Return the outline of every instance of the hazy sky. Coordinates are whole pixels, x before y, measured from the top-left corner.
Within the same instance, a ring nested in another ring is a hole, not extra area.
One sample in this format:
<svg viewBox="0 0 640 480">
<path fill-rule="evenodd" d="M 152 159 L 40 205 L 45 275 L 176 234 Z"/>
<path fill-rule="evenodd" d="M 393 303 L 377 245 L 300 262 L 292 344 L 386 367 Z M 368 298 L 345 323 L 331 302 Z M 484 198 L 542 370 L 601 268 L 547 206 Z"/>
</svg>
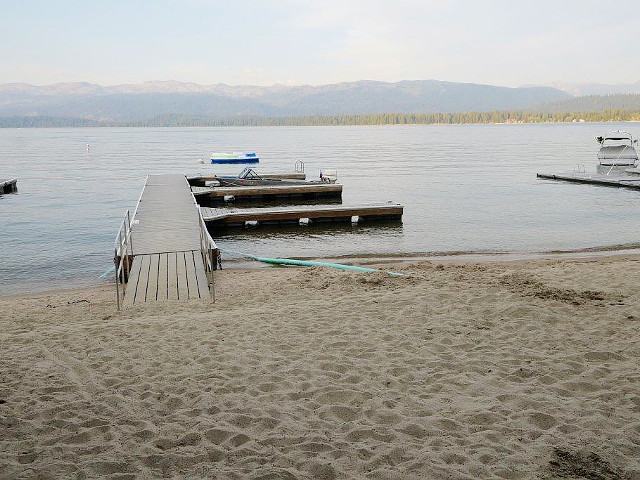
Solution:
<svg viewBox="0 0 640 480">
<path fill-rule="evenodd" d="M 640 4 L 630 1 L 607 2 L 586 0 L 386 0 L 126 0 L 77 1 L 65 0 L 0 0 L 0 83 L 23 82 L 40 85 L 76 80 L 109 85 L 171 79 L 185 82 L 269 85 L 276 83 L 313 85 L 365 79 L 387 81 L 427 79 L 512 86 L 558 82 L 632 83 L 640 80 L 640 63 L 637 52 L 640 47 Z"/>
</svg>

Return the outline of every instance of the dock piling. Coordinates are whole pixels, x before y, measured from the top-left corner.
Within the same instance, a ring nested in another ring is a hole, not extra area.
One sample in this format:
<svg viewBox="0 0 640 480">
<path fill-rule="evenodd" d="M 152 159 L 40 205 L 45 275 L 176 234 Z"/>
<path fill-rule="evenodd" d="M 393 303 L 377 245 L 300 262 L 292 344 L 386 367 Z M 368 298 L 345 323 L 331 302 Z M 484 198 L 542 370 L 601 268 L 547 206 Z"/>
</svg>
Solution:
<svg viewBox="0 0 640 480">
<path fill-rule="evenodd" d="M 17 193 L 18 189 L 17 188 L 17 179 L 13 178 L 11 179 L 0 179 L 0 194 L 2 194 Z"/>
</svg>

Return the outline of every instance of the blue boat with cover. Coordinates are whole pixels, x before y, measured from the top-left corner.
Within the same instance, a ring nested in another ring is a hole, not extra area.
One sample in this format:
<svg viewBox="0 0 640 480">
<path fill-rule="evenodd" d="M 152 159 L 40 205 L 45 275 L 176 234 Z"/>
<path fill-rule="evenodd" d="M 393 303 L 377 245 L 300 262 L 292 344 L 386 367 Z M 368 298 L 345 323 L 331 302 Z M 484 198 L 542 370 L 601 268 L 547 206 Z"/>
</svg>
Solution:
<svg viewBox="0 0 640 480">
<path fill-rule="evenodd" d="M 254 153 L 248 153 L 236 152 L 230 153 L 216 152 L 211 155 L 211 164 L 240 164 L 259 163 L 259 157 Z"/>
</svg>

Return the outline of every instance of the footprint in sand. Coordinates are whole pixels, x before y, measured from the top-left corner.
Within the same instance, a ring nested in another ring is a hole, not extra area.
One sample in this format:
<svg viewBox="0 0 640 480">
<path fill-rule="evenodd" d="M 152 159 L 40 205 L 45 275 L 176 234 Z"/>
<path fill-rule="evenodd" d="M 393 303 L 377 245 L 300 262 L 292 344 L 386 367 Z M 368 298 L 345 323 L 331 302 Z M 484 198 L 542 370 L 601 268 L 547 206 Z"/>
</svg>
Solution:
<svg viewBox="0 0 640 480">
<path fill-rule="evenodd" d="M 315 463 L 310 464 L 307 469 L 311 478 L 322 480 L 333 480 L 338 478 L 335 468 L 327 464 L 317 463 L 313 462 Z"/>
<path fill-rule="evenodd" d="M 219 445 L 223 443 L 226 439 L 233 435 L 233 432 L 228 431 L 214 428 L 213 429 L 207 430 L 204 434 L 207 439 L 212 443 Z"/>
<path fill-rule="evenodd" d="M 177 447 L 192 446 L 198 445 L 201 441 L 201 435 L 195 432 L 191 432 L 183 436 L 176 440 L 164 438 L 160 438 L 154 442 L 154 446 L 162 450 L 167 450 L 177 448 Z"/>
<path fill-rule="evenodd" d="M 365 441 L 371 439 L 385 443 L 389 443 L 394 440 L 396 436 L 381 429 L 354 429 L 346 435 L 346 439 L 350 442 L 358 442 Z"/>
<path fill-rule="evenodd" d="M 566 382 L 559 385 L 570 392 L 587 393 L 592 393 L 597 391 L 603 388 L 599 385 L 594 383 L 586 382 Z"/>
<path fill-rule="evenodd" d="M 617 354 L 613 352 L 605 351 L 600 352 L 589 352 L 584 354 L 584 358 L 589 361 L 605 361 L 622 360 L 626 359 L 621 355 Z"/>
<path fill-rule="evenodd" d="M 237 434 L 229 439 L 228 442 L 231 446 L 238 447 L 246 443 L 251 440 L 247 435 L 243 434 Z"/>
<path fill-rule="evenodd" d="M 483 412 L 468 416 L 468 422 L 473 425 L 480 426 L 490 426 L 496 423 L 503 421 L 504 419 L 501 415 L 491 412 Z"/>
<path fill-rule="evenodd" d="M 418 425 L 414 424 L 410 424 L 398 430 L 399 431 L 406 434 L 416 438 L 421 439 L 425 438 L 429 436 L 429 431 L 422 427 Z"/>
<path fill-rule="evenodd" d="M 121 474 L 131 474 L 136 472 L 136 469 L 128 462 L 111 462 L 104 461 L 100 462 L 95 462 L 89 465 L 90 469 L 98 475 L 103 476 L 107 476 L 118 475 L 118 478 L 123 478 Z"/>
<path fill-rule="evenodd" d="M 357 420 L 361 415 L 361 409 L 356 407 L 352 407 L 341 405 L 330 405 L 332 406 L 325 407 L 321 410 L 319 416 L 323 419 L 329 419 L 336 420 L 342 422 L 351 422 Z"/>
<path fill-rule="evenodd" d="M 533 425 L 542 430 L 548 430 L 554 426 L 558 423 L 556 419 L 551 415 L 545 414 L 541 412 L 534 412 L 529 416 L 529 420 Z"/>
</svg>

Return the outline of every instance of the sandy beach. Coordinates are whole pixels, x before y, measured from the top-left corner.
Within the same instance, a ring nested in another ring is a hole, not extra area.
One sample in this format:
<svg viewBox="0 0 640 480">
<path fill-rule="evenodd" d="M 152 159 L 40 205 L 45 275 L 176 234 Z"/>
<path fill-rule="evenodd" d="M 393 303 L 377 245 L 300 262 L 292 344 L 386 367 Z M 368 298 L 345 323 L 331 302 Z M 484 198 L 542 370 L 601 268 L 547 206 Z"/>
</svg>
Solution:
<svg viewBox="0 0 640 480">
<path fill-rule="evenodd" d="M 114 288 L 110 286 L 0 298 L 0 478 L 258 478 L 262 479 L 423 478 L 640 478 L 640 256 L 617 256 L 592 259 L 560 259 L 510 262 L 458 263 L 417 262 L 383 266 L 409 275 L 408 279 L 315 268 L 278 268 L 254 270 L 224 270 L 216 274 L 217 303 L 167 303 L 115 312 Z"/>
</svg>

